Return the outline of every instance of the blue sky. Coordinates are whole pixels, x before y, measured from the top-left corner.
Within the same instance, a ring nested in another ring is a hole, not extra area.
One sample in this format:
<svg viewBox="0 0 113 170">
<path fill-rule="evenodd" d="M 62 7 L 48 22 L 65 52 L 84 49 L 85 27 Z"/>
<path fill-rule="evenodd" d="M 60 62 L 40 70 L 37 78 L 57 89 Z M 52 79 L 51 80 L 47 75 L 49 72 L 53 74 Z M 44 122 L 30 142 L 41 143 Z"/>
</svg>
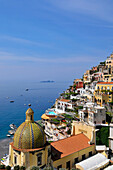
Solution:
<svg viewBox="0 0 113 170">
<path fill-rule="evenodd" d="M 106 57 L 110 55 L 113 51 L 113 9 L 112 11 L 113 1 L 111 0 L 79 0 L 81 1 L 75 0 L 30 0 L 0 0 L 0 74 L 1 80 L 46 80 L 72 80 L 76 78 L 82 77 L 83 73 L 88 69 L 96 65 L 101 61 L 105 61 Z"/>
</svg>

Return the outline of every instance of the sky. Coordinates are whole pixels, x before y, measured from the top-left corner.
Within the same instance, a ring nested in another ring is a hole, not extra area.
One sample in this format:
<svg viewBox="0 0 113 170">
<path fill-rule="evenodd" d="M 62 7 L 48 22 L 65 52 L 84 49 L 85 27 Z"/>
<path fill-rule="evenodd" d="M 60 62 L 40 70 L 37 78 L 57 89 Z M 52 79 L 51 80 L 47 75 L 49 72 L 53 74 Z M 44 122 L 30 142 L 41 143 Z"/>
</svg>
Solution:
<svg viewBox="0 0 113 170">
<path fill-rule="evenodd" d="M 76 78 L 80 78 L 86 70 L 92 67 L 97 65 L 101 61 L 105 61 L 107 57 L 113 52 L 113 9 L 112 11 L 113 4 L 112 0 L 70 0 L 43 0 L 0 0 L 0 80 L 26 80 L 39 81 L 44 80 L 67 81 L 72 81 Z"/>
</svg>

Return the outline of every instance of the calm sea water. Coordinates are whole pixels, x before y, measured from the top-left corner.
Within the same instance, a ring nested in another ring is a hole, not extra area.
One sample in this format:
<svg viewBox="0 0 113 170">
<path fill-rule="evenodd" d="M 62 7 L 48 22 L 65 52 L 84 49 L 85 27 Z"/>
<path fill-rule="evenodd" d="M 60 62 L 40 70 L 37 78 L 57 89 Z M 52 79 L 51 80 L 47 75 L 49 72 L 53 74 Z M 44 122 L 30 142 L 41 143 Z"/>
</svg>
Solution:
<svg viewBox="0 0 113 170">
<path fill-rule="evenodd" d="M 55 100 L 59 95 L 61 93 L 69 87 L 72 83 L 73 82 L 58 82 L 50 83 L 30 82 L 17 82 L 13 81 L 15 82 L 0 82 L 0 139 L 6 138 L 7 132 L 8 134 L 9 126 L 12 122 L 13 123 L 18 127 L 25 119 L 25 113 L 28 108 L 28 104 L 31 103 L 31 107 L 34 111 L 34 118 L 35 120 L 39 120 L 41 119 L 41 115 L 45 112 L 45 110 L 49 108 L 54 104 Z M 14 103 L 10 103 L 10 100 L 14 100 Z M 25 91 L 26 88 L 30 89 L 27 91 Z"/>
</svg>

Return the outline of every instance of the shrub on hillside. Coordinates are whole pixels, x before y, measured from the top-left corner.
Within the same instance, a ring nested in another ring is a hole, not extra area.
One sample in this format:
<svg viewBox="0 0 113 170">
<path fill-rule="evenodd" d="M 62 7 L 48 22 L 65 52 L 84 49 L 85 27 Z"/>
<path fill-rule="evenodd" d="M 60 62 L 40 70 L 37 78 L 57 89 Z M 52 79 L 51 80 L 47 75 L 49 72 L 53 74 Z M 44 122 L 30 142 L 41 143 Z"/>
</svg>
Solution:
<svg viewBox="0 0 113 170">
<path fill-rule="evenodd" d="M 34 166 L 30 169 L 33 170 L 39 170 L 41 169 L 37 166 Z"/>
<path fill-rule="evenodd" d="M 11 170 L 11 168 L 8 164 L 8 166 L 6 166 L 6 170 Z"/>
<path fill-rule="evenodd" d="M 14 165 L 14 170 L 19 170 L 19 165 L 15 166 Z"/>
<path fill-rule="evenodd" d="M 5 169 L 5 165 L 0 165 L 0 169 Z"/>
</svg>

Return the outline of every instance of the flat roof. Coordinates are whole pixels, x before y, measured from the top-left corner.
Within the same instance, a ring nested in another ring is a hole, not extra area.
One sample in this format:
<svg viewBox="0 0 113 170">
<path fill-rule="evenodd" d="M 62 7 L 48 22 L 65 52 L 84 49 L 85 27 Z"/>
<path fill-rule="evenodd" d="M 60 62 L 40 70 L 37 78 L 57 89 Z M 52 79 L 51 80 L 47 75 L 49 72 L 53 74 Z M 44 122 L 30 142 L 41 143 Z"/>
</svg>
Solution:
<svg viewBox="0 0 113 170">
<path fill-rule="evenodd" d="M 83 161 L 81 161 L 81 162 L 76 164 L 77 168 L 80 167 L 84 169 L 85 170 L 97 169 L 107 164 L 108 162 L 109 164 L 109 159 L 106 158 L 103 154 L 99 153 Z"/>
</svg>

